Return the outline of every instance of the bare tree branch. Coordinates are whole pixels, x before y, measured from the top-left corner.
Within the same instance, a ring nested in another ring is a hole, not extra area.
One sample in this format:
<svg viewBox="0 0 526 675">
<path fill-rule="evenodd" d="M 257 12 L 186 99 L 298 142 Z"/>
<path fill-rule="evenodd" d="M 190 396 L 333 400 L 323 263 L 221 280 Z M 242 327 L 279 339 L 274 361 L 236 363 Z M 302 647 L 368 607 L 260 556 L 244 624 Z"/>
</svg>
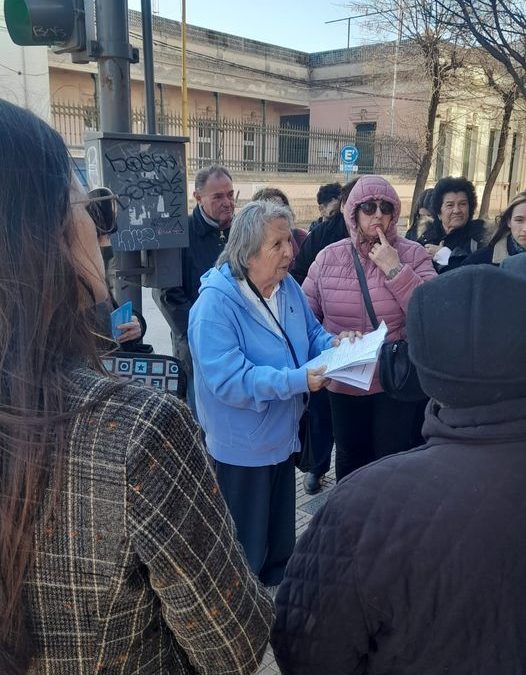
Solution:
<svg viewBox="0 0 526 675">
<path fill-rule="evenodd" d="M 425 187 L 429 174 L 435 150 L 434 143 L 434 135 L 437 111 L 442 97 L 444 86 L 456 73 L 462 67 L 465 54 L 462 31 L 458 30 L 455 22 L 451 23 L 451 11 L 448 0 L 444 0 L 440 3 L 435 0 L 368 0 L 368 2 L 350 3 L 352 9 L 363 12 L 376 12 L 374 25 L 370 20 L 360 26 L 363 30 L 373 32 L 378 36 L 394 29 L 398 32 L 401 45 L 399 58 L 407 57 L 413 72 L 417 72 L 419 60 L 426 76 L 422 78 L 430 87 L 421 155 L 419 159 L 411 210 L 413 212 L 418 197 Z"/>
<path fill-rule="evenodd" d="M 451 10 L 448 22 L 451 27 L 457 26 L 461 30 L 468 31 L 480 46 L 504 66 L 516 85 L 521 96 L 526 97 L 526 8 L 523 0 L 436 0 L 438 4 Z"/>
</svg>

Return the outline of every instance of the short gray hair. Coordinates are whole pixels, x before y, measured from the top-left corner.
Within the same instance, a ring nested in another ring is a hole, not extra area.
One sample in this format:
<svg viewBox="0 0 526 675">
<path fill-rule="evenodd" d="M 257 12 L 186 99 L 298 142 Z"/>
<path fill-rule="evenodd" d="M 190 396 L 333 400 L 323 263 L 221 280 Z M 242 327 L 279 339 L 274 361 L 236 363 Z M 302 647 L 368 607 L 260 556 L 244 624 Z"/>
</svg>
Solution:
<svg viewBox="0 0 526 675">
<path fill-rule="evenodd" d="M 220 165 L 210 165 L 212 166 L 205 167 L 201 169 L 196 173 L 195 178 L 194 186 L 196 191 L 202 190 L 208 180 L 212 176 L 225 176 L 232 181 L 232 177 L 229 171 L 224 166 Z"/>
<path fill-rule="evenodd" d="M 248 260 L 259 253 L 265 237 L 265 227 L 275 219 L 285 219 L 291 229 L 293 225 L 293 217 L 289 208 L 269 201 L 254 201 L 246 204 L 234 218 L 230 229 L 228 241 L 223 251 L 216 262 L 216 267 L 221 267 L 225 262 L 229 263 L 230 268 L 234 277 L 241 279 L 245 278 L 248 268 Z"/>
</svg>

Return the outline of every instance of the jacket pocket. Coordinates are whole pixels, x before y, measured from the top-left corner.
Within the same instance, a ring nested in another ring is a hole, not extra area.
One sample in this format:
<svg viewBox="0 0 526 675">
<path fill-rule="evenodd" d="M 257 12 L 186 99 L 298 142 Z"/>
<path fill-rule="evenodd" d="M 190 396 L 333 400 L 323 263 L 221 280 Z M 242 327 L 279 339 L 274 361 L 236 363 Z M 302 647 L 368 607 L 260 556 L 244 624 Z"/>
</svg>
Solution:
<svg viewBox="0 0 526 675">
<path fill-rule="evenodd" d="M 250 432 L 248 436 L 249 440 L 253 440 L 263 432 L 264 434 L 265 428 L 269 426 L 272 413 L 273 402 L 269 402 L 266 407 L 265 411 L 262 413 L 260 413 L 260 419 L 255 428 Z"/>
</svg>

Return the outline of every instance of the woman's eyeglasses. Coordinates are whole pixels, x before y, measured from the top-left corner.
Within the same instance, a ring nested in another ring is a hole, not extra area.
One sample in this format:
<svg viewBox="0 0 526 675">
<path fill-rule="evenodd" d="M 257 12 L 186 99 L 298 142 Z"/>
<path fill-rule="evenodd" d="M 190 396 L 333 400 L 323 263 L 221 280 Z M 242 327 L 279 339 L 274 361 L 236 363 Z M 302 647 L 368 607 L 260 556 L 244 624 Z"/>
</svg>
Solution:
<svg viewBox="0 0 526 675">
<path fill-rule="evenodd" d="M 378 207 L 383 215 L 392 215 L 394 211 L 394 206 L 390 202 L 383 200 L 379 202 L 372 200 L 359 203 L 358 207 L 364 214 L 370 216 L 376 213 Z"/>
<path fill-rule="evenodd" d="M 117 197 L 109 188 L 101 187 L 89 191 L 87 194 L 87 200 L 80 202 L 72 202 L 72 205 L 77 204 L 84 204 L 87 212 L 94 222 L 96 227 L 98 236 L 107 236 L 113 234 L 118 231 L 117 222 Z"/>
</svg>

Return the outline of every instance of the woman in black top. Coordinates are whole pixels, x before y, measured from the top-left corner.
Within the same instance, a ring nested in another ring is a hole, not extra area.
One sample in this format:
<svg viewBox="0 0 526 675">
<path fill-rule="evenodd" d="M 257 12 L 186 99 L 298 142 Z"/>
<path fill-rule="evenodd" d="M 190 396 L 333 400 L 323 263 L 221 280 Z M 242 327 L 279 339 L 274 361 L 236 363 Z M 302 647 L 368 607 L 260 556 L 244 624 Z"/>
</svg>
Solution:
<svg viewBox="0 0 526 675">
<path fill-rule="evenodd" d="M 439 180 L 433 191 L 432 209 L 436 215 L 434 221 L 426 230 L 419 240 L 425 247 L 432 259 L 437 272 L 441 273 L 460 266 L 466 258 L 484 245 L 485 231 L 485 224 L 483 220 L 473 218 L 477 203 L 477 199 L 474 186 L 470 181 L 463 177 L 447 177 Z"/>
</svg>

